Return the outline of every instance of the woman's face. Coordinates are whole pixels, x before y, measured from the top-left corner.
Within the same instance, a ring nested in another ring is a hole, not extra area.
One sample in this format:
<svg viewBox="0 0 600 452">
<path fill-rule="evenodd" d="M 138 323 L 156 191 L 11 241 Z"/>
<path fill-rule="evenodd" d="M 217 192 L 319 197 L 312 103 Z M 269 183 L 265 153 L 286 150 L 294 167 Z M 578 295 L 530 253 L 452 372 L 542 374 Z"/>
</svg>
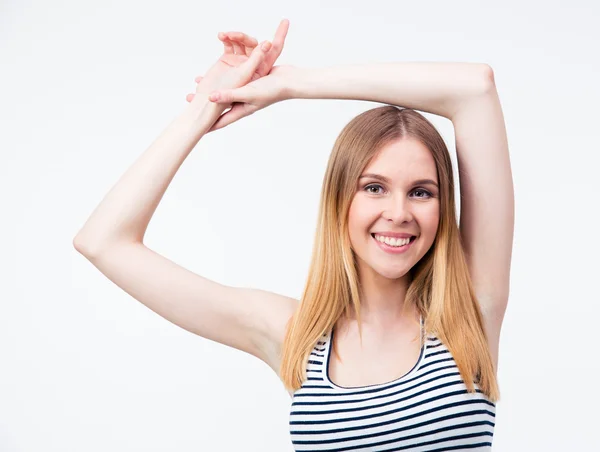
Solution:
<svg viewBox="0 0 600 452">
<path fill-rule="evenodd" d="M 348 220 L 351 246 L 356 254 L 360 274 L 366 271 L 373 271 L 389 279 L 396 279 L 404 276 L 429 250 L 434 241 L 439 221 L 440 204 L 437 171 L 434 160 L 429 150 L 420 142 L 413 138 L 405 138 L 387 144 L 363 171 L 358 181 L 357 190 L 350 207 Z M 383 250 L 372 234 L 377 233 L 385 236 L 389 232 L 407 233 L 417 237 L 402 253 L 393 253 Z M 379 179 L 367 174 L 378 175 L 386 179 Z M 427 178 L 436 184 L 424 182 Z"/>
</svg>

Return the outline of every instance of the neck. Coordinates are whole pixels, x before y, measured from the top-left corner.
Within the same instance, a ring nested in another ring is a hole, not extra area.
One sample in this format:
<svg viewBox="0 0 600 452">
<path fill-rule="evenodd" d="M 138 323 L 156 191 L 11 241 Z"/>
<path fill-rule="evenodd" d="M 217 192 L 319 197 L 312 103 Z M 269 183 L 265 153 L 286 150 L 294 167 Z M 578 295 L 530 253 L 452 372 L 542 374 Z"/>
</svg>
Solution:
<svg viewBox="0 0 600 452">
<path fill-rule="evenodd" d="M 406 295 L 411 279 L 409 274 L 397 279 L 389 279 L 373 272 L 360 280 L 360 302 L 361 320 L 363 324 L 375 326 L 379 328 L 385 328 L 419 319 L 419 314 L 414 306 L 409 306 L 405 304 Z M 353 306 L 347 319 L 352 322 L 358 320 Z"/>
</svg>

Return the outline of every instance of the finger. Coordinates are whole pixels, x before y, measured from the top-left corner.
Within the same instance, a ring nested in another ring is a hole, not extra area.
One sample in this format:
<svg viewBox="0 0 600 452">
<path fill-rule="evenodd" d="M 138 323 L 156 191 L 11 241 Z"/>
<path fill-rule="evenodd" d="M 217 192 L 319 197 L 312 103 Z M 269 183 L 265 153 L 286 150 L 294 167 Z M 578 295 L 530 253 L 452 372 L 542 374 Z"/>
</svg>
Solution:
<svg viewBox="0 0 600 452">
<path fill-rule="evenodd" d="M 272 45 L 269 41 L 264 41 L 261 45 L 257 46 L 253 51 L 251 55 L 246 62 L 243 63 L 240 67 L 245 77 L 249 80 L 252 75 L 256 72 L 258 67 L 264 60 L 266 54 L 270 49 Z"/>
<path fill-rule="evenodd" d="M 221 115 L 217 121 L 212 125 L 210 131 L 218 130 L 224 127 L 230 123 L 227 123 L 225 118 L 230 113 L 226 113 Z"/>
<path fill-rule="evenodd" d="M 251 47 L 255 47 L 258 43 L 256 39 L 244 33 L 240 32 L 225 32 L 225 36 L 232 41 L 236 41 L 245 46 Z"/>
<path fill-rule="evenodd" d="M 266 59 L 268 55 L 268 53 L 262 61 L 261 61 L 256 70 L 257 77 L 255 78 L 260 78 L 266 75 L 270 72 L 272 65 L 271 67 Z"/>
<path fill-rule="evenodd" d="M 241 99 L 246 97 L 241 93 L 240 95 L 241 87 L 240 89 L 228 90 L 220 90 L 212 92 L 208 97 L 208 100 L 214 103 L 223 104 L 231 104 L 235 102 L 245 102 Z"/>
<path fill-rule="evenodd" d="M 194 99 L 195 95 L 191 93 L 186 95 L 186 101 L 190 102 Z"/>
<path fill-rule="evenodd" d="M 203 78 L 203 76 L 200 76 L 200 75 L 196 77 L 195 80 L 196 83 L 200 83 L 200 82 Z"/>
<path fill-rule="evenodd" d="M 248 35 L 241 32 L 227 32 L 226 35 L 231 42 L 236 42 L 240 44 L 240 46 L 244 46 L 244 53 L 246 56 L 250 56 L 253 49 L 258 45 L 258 41 L 254 38 Z"/>
<path fill-rule="evenodd" d="M 240 55 L 246 55 L 245 50 L 243 45 L 238 42 L 237 38 L 232 35 L 229 33 L 225 33 L 228 40 L 233 46 L 235 54 Z"/>
<path fill-rule="evenodd" d="M 266 56 L 264 62 L 265 68 L 268 68 L 266 73 L 261 73 L 261 75 L 265 75 L 268 73 L 279 56 L 281 55 L 287 34 L 289 29 L 289 19 L 283 19 L 280 23 L 276 31 L 273 41 L 272 47 Z"/>
<path fill-rule="evenodd" d="M 283 19 L 280 23 L 274 37 L 273 42 L 273 48 L 272 52 L 277 51 L 279 55 L 282 50 L 289 28 L 289 19 Z"/>
<path fill-rule="evenodd" d="M 245 109 L 243 104 L 239 103 L 234 105 L 227 113 L 220 116 L 216 123 L 212 126 L 215 131 L 226 126 L 248 115 L 248 113 Z"/>
<path fill-rule="evenodd" d="M 245 45 L 245 53 L 248 58 L 252 53 L 254 49 L 258 43 L 255 44 L 250 46 Z"/>
<path fill-rule="evenodd" d="M 226 126 L 229 123 L 226 123 L 226 116 L 230 113 L 231 109 L 227 112 L 222 114 L 217 120 L 211 127 L 210 131 L 212 131 L 220 129 Z"/>
<path fill-rule="evenodd" d="M 224 53 L 229 54 L 234 54 L 234 48 L 232 43 L 227 37 L 225 33 L 219 32 L 218 37 L 223 43 L 224 47 Z"/>
<path fill-rule="evenodd" d="M 239 103 L 246 104 L 250 103 L 254 101 L 255 91 L 251 88 L 246 87 L 248 86 L 244 86 L 234 89 L 226 89 L 216 90 L 210 93 L 208 100 L 215 103 L 222 104 L 230 104 Z"/>
</svg>

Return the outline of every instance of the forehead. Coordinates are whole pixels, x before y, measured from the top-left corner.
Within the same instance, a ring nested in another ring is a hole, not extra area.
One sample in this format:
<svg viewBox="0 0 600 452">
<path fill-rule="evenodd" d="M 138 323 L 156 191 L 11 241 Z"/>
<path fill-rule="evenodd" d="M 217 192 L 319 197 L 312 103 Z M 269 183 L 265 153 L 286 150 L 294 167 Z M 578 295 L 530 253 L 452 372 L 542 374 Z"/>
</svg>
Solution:
<svg viewBox="0 0 600 452">
<path fill-rule="evenodd" d="M 430 178 L 437 182 L 437 171 L 433 157 L 428 148 L 421 142 L 413 138 L 404 138 L 386 144 L 366 167 L 362 174 L 369 173 L 376 173 L 393 180 L 397 180 L 401 181 L 406 179 L 421 178 Z"/>
</svg>

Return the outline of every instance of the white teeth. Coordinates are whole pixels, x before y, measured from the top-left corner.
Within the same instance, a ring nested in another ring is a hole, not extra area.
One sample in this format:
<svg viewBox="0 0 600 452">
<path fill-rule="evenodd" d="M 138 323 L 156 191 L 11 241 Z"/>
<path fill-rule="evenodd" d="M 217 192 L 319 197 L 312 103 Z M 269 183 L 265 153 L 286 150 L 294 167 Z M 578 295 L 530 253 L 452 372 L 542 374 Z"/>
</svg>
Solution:
<svg viewBox="0 0 600 452">
<path fill-rule="evenodd" d="M 397 238 L 393 238 L 382 236 L 375 234 L 375 239 L 383 243 L 385 243 L 391 246 L 395 246 L 398 247 L 406 245 L 410 242 L 410 238 L 403 239 L 401 238 L 395 239 Z"/>
</svg>

